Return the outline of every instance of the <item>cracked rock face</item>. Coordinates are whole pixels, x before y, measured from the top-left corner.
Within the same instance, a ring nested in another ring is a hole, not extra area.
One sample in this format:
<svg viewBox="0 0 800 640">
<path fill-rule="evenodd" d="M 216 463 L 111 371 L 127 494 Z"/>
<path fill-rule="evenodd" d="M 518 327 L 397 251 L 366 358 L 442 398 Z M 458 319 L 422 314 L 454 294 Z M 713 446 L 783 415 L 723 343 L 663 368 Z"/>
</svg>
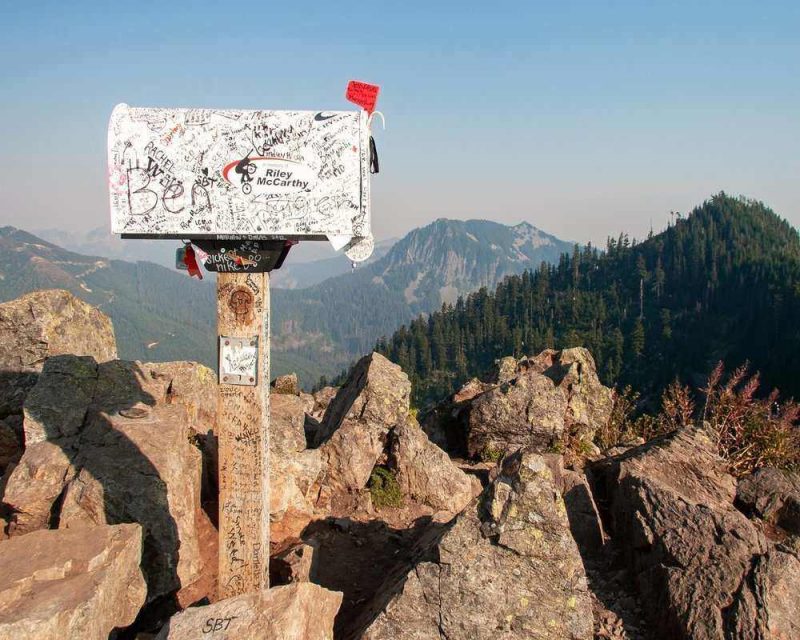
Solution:
<svg viewBox="0 0 800 640">
<path fill-rule="evenodd" d="M 199 638 L 226 638 L 238 640 L 261 640 L 267 638 L 285 640 L 333 640 L 333 622 L 342 600 L 341 594 L 307 582 L 298 582 L 290 585 L 275 587 L 259 593 L 245 594 L 220 601 L 209 606 L 193 607 L 175 615 L 157 636 L 157 640 L 195 640 Z"/>
<path fill-rule="evenodd" d="M 592 610 L 585 572 L 575 542 L 570 534 L 565 507 L 543 458 L 534 452 L 523 450 L 507 458 L 499 475 L 485 491 L 458 516 L 432 552 L 438 561 L 420 562 L 398 583 L 386 587 L 395 592 L 382 612 L 371 623 L 362 637 L 366 640 L 417 640 L 439 638 L 450 640 L 513 640 L 525 638 L 587 640 L 592 637 Z"/>
<path fill-rule="evenodd" d="M 25 398 L 34 385 L 46 359 L 51 356 L 69 354 L 92 356 L 101 363 L 117 357 L 115 337 L 110 318 L 100 311 L 63 290 L 34 291 L 11 301 L 0 303 L 0 419 L 20 416 Z"/>
<path fill-rule="evenodd" d="M 64 355 L 49 358 L 25 404 L 24 436 L 28 445 L 21 459 L 8 478 L 2 499 L 13 511 L 8 533 L 13 537 L 44 528 L 81 529 L 99 524 L 140 523 L 143 529 L 143 567 L 149 588 L 148 600 L 184 589 L 191 589 L 215 569 L 216 561 L 199 545 L 210 525 L 200 506 L 201 452 L 190 443 L 194 433 L 204 431 L 216 410 L 203 405 L 202 380 L 214 385 L 214 376 L 207 368 L 189 363 L 147 364 L 119 361 L 97 364 L 93 358 Z"/>
<path fill-rule="evenodd" d="M 800 474 L 768 467 L 764 467 L 739 480 L 737 491 L 737 499 L 740 505 L 748 512 L 771 523 L 780 527 L 789 533 L 800 536 Z"/>
<path fill-rule="evenodd" d="M 500 360 L 489 384 L 472 379 L 447 401 L 440 405 L 423 420 L 423 427 L 432 440 L 450 452 L 475 458 L 494 459 L 497 455 L 525 447 L 542 452 L 567 435 L 591 441 L 595 431 L 606 424 L 610 418 L 613 402 L 612 390 L 602 385 L 597 375 L 595 363 L 589 351 L 583 348 L 546 350 L 535 357 L 517 360 L 507 357 Z"/>
<path fill-rule="evenodd" d="M 789 611 L 800 611 L 800 590 L 788 586 L 800 570 L 796 549 L 771 544 L 756 526 L 734 507 L 736 485 L 705 432 L 699 429 L 684 429 L 593 465 L 591 475 L 612 536 L 627 555 L 628 563 L 654 627 L 664 639 L 711 640 L 734 638 L 800 638 L 800 621 Z"/>
<path fill-rule="evenodd" d="M 145 600 L 146 588 L 140 567 L 142 528 L 136 524 L 123 524 L 115 526 L 100 526 L 81 531 L 41 531 L 0 542 L 0 565 L 3 571 L 0 587 L 0 640 L 78 638 L 89 640 L 105 640 L 115 627 L 123 627 L 132 623 Z"/>
</svg>

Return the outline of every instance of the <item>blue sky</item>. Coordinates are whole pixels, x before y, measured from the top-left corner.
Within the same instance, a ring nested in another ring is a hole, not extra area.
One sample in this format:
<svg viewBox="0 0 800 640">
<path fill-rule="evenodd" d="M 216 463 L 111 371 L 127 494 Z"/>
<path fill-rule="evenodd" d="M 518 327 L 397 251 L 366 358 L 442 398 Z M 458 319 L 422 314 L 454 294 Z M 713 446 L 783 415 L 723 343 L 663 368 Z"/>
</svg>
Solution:
<svg viewBox="0 0 800 640">
<path fill-rule="evenodd" d="M 800 225 L 800 2 L 485 2 L 303 3 L 281 2 L 16 3 L 0 0 L 0 222 L 32 229 L 48 227 L 87 229 L 106 224 L 105 147 L 107 119 L 114 105 L 332 109 L 350 108 L 342 97 L 347 80 L 355 78 L 383 85 L 378 108 L 386 114 L 387 130 L 376 134 L 383 172 L 373 179 L 373 227 L 378 237 L 395 236 L 437 217 L 482 217 L 509 223 L 525 220 L 568 240 L 599 242 L 623 230 L 640 237 L 665 225 L 670 209 L 686 211 L 719 189 L 763 200 L 795 225 Z"/>
</svg>

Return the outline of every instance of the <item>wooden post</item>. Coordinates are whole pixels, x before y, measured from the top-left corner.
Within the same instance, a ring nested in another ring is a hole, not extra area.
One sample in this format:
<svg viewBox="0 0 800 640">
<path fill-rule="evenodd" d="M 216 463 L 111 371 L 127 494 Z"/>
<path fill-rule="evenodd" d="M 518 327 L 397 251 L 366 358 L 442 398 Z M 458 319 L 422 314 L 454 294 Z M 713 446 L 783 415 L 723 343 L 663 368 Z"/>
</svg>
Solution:
<svg viewBox="0 0 800 640">
<path fill-rule="evenodd" d="M 268 273 L 219 273 L 217 279 L 218 334 L 222 338 L 246 338 L 248 345 L 257 338 L 257 377 L 253 386 L 226 383 L 230 378 L 220 369 L 218 401 L 219 511 L 219 598 L 225 598 L 269 588 L 269 518 L 270 508 L 269 461 L 270 308 L 269 277 Z"/>
</svg>

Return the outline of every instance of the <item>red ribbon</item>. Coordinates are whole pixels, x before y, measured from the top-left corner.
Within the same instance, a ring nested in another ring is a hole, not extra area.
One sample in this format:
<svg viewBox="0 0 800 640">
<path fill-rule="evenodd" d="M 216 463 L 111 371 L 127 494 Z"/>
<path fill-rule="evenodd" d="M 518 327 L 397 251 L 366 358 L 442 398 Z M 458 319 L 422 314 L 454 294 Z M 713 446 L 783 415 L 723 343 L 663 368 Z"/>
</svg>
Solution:
<svg viewBox="0 0 800 640">
<path fill-rule="evenodd" d="M 185 248 L 185 252 L 183 258 L 183 263 L 187 266 L 189 274 L 192 277 L 196 276 L 202 280 L 203 276 L 198 265 L 193 247 L 188 243 Z"/>
</svg>

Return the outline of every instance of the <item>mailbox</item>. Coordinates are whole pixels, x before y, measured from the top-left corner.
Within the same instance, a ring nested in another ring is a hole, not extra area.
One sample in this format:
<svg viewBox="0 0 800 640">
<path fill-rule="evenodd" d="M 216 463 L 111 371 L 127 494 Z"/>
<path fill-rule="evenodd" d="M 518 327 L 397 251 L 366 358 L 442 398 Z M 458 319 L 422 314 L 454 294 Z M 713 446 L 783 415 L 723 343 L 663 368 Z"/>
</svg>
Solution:
<svg viewBox="0 0 800 640">
<path fill-rule="evenodd" d="M 370 133 L 366 111 L 290 111 L 136 108 L 122 104 L 115 107 L 110 120 L 108 146 L 111 229 L 125 238 L 166 238 L 225 241 L 262 241 L 329 240 L 337 250 L 344 247 L 353 260 L 364 260 L 371 252 L 369 185 L 370 171 Z"/>
</svg>

